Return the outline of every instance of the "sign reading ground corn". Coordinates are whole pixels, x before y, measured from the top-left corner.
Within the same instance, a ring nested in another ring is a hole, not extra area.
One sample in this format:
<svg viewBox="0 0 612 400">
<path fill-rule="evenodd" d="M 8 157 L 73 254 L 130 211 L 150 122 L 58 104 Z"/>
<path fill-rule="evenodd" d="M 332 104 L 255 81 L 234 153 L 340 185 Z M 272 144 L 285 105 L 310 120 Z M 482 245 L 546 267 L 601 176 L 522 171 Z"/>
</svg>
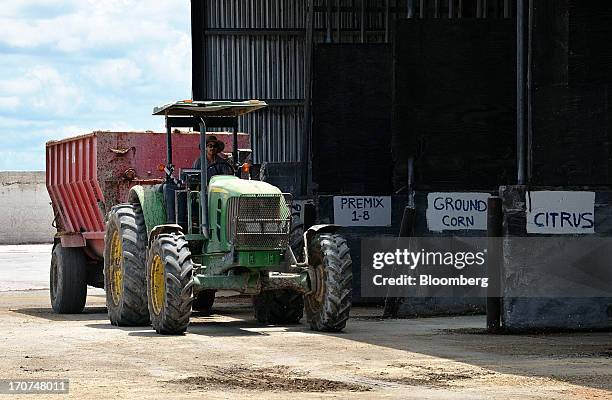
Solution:
<svg viewBox="0 0 612 400">
<path fill-rule="evenodd" d="M 436 232 L 455 230 L 487 230 L 487 200 L 491 195 L 487 193 L 428 193 L 428 204 L 426 215 L 429 230 Z"/>
<path fill-rule="evenodd" d="M 589 234 L 594 233 L 594 214 L 595 192 L 545 191 L 536 191 L 526 193 L 526 204 L 527 224 L 526 228 L 528 233 L 543 234 Z"/>
<path fill-rule="evenodd" d="M 334 206 L 334 223 L 343 226 L 367 226 L 371 227 L 378 226 L 391 226 L 391 196 L 338 196 L 333 198 Z"/>
</svg>

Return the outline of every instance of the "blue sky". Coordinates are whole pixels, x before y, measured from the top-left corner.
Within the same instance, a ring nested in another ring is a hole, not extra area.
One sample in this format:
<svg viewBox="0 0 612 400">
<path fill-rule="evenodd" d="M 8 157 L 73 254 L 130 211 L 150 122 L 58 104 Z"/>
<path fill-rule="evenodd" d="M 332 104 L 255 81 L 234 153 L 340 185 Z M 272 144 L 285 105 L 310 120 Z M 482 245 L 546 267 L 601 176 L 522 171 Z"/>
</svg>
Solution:
<svg viewBox="0 0 612 400">
<path fill-rule="evenodd" d="M 0 0 L 0 171 L 13 170 L 45 170 L 44 145 L 45 141 L 101 130 L 137 131 L 142 130 L 163 130 L 162 118 L 150 116 L 154 106 L 191 97 L 191 57 L 189 0 L 13 0 Z"/>
</svg>

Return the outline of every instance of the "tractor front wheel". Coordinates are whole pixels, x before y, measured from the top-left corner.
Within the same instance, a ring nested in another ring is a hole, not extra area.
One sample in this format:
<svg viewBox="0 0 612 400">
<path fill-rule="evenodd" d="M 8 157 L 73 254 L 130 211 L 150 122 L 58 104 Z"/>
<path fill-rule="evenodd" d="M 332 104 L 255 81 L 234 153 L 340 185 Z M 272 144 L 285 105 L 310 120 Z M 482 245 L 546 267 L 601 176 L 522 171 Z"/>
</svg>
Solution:
<svg viewBox="0 0 612 400">
<path fill-rule="evenodd" d="M 341 235 L 323 233 L 315 236 L 309 244 L 309 260 L 312 291 L 305 295 L 305 308 L 308 321 L 312 330 L 319 331 L 337 332 L 343 330 L 349 317 L 352 300 L 352 273 L 350 252 L 346 241 Z"/>
<path fill-rule="evenodd" d="M 139 205 L 122 204 L 116 206 L 110 211 L 106 227 L 104 258 L 104 276 L 107 308 L 110 321 L 113 325 L 124 326 L 142 326 L 149 324 L 149 314 L 147 309 L 146 294 L 145 264 L 147 236 L 146 227 L 142 210 Z"/>
<path fill-rule="evenodd" d="M 151 322 L 157 333 L 175 335 L 184 333 L 187 328 L 191 314 L 193 285 L 192 276 L 193 268 L 188 243 L 181 234 L 161 234 L 153 240 L 147 260 L 147 283 L 148 305 Z"/>
<path fill-rule="evenodd" d="M 255 316 L 259 323 L 276 324 L 298 324 L 303 315 L 304 302 L 302 293 L 291 290 L 284 289 L 264 291 L 253 297 L 253 304 Z"/>
</svg>

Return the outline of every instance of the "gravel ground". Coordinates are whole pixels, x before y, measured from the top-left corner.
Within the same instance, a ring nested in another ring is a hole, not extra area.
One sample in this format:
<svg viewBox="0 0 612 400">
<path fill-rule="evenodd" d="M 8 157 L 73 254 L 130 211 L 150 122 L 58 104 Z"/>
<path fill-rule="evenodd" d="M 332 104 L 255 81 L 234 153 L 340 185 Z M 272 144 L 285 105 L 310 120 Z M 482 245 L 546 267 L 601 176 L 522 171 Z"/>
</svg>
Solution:
<svg viewBox="0 0 612 400">
<path fill-rule="evenodd" d="M 612 333 L 591 333 L 524 335 L 487 335 L 482 331 L 486 319 L 480 316 L 395 320 L 381 320 L 379 308 L 356 308 L 344 334 L 326 334 L 311 332 L 304 324 L 291 326 L 261 326 L 254 321 L 248 298 L 220 298 L 214 315 L 207 317 L 195 315 L 185 336 L 159 336 L 150 328 L 117 328 L 108 324 L 103 294 L 100 290 L 90 289 L 86 313 L 79 315 L 55 315 L 50 308 L 47 290 L 32 290 L 46 285 L 49 246 L 0 247 L 0 275 L 3 289 L 0 293 L 0 378 L 70 378 L 70 398 L 81 399 L 119 398 L 141 399 L 192 398 L 341 398 L 368 399 L 374 398 L 465 399 L 612 399 Z M 44 277 L 23 275 L 23 271 L 44 273 Z M 6 270 L 12 267 L 19 275 Z M 31 397 L 14 395 L 9 398 Z"/>
</svg>

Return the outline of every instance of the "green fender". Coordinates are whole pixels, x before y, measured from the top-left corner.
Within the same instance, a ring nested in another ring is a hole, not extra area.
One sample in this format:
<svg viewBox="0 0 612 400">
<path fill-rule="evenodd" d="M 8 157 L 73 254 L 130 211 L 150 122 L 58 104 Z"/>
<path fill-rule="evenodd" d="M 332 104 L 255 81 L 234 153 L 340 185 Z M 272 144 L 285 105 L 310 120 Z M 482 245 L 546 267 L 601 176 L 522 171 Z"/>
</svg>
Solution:
<svg viewBox="0 0 612 400">
<path fill-rule="evenodd" d="M 132 187 L 128 195 L 128 202 L 133 203 L 137 203 L 141 205 L 143 211 L 147 232 L 147 236 L 149 237 L 154 227 L 166 224 L 167 215 L 165 206 L 163 193 L 158 192 L 156 186 L 139 186 L 141 185 Z"/>
</svg>

